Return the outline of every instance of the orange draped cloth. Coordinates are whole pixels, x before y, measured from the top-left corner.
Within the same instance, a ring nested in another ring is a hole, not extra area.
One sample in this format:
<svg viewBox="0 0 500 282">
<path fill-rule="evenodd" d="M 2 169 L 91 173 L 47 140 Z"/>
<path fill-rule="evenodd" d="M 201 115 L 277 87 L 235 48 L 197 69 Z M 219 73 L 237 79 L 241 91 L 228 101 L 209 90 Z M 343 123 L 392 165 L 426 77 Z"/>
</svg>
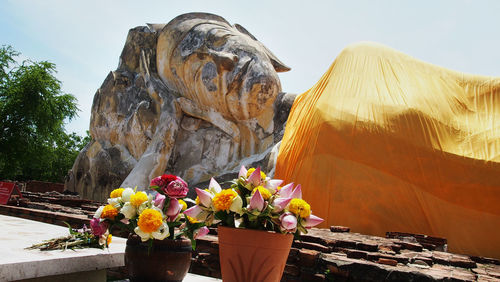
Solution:
<svg viewBox="0 0 500 282">
<path fill-rule="evenodd" d="M 358 43 L 343 50 L 317 84 L 296 99 L 289 116 L 279 153 L 276 170 L 276 178 L 302 184 L 304 199 L 310 203 L 313 213 L 325 219 L 323 226 L 342 225 L 351 227 L 351 231 L 383 236 L 389 231 L 407 232 L 447 238 L 450 251 L 472 255 L 500 258 L 500 78 L 465 74 L 423 62 L 390 48 L 374 43 Z"/>
</svg>

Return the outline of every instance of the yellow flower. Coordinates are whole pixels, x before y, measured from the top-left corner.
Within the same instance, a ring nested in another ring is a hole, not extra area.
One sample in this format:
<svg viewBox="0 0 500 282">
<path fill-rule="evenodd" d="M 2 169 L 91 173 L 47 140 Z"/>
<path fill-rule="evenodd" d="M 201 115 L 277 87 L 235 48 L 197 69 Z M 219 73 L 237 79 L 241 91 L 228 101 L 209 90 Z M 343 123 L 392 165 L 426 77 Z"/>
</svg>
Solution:
<svg viewBox="0 0 500 282">
<path fill-rule="evenodd" d="M 306 218 L 311 214 L 310 205 L 305 201 L 301 199 L 297 199 L 295 198 L 290 201 L 289 206 L 289 211 L 302 218 Z"/>
<path fill-rule="evenodd" d="M 186 215 L 186 216 L 188 220 L 191 224 L 200 223 L 198 222 L 201 222 L 196 219 Z"/>
<path fill-rule="evenodd" d="M 114 189 L 110 194 L 110 198 L 114 198 L 121 197 L 124 190 L 124 188 L 117 188 L 119 189 Z"/>
<path fill-rule="evenodd" d="M 141 191 L 136 193 L 132 195 L 131 195 L 130 199 L 130 203 L 137 208 L 138 207 L 144 202 L 148 200 L 148 197 L 146 193 Z"/>
<path fill-rule="evenodd" d="M 112 241 L 112 236 L 110 233 L 107 237 L 107 242 L 106 240 L 108 246 L 109 245 L 110 245 Z"/>
<path fill-rule="evenodd" d="M 187 205 L 186 202 L 181 199 L 178 199 L 179 204 L 182 206 L 181 212 L 182 211 L 183 211 L 187 209 Z"/>
<path fill-rule="evenodd" d="M 234 190 L 230 189 L 226 189 L 216 194 L 212 200 L 214 206 L 217 211 L 222 210 L 228 211 L 230 208 L 232 204 L 234 198 L 238 196 L 238 195 Z"/>
<path fill-rule="evenodd" d="M 256 190 L 260 190 L 259 191 L 261 195 L 264 200 L 268 200 L 271 196 L 271 194 L 268 189 L 267 189 L 262 186 L 258 186 L 252 190 L 252 195 L 255 194 Z"/>
<path fill-rule="evenodd" d="M 143 232 L 150 233 L 157 231 L 162 225 L 163 224 L 163 220 L 161 212 L 158 211 L 153 209 L 145 209 L 140 215 L 137 224 L 138 226 Z"/>
<path fill-rule="evenodd" d="M 250 176 L 255 170 L 255 168 L 251 168 L 247 170 L 246 178 L 250 177 Z M 265 180 L 267 176 L 266 175 L 263 171 L 260 172 L 261 176 L 261 179 L 264 180 Z"/>
<path fill-rule="evenodd" d="M 118 211 L 114 206 L 107 204 L 102 211 L 101 215 L 101 219 L 102 218 L 114 219 L 118 214 Z"/>
</svg>

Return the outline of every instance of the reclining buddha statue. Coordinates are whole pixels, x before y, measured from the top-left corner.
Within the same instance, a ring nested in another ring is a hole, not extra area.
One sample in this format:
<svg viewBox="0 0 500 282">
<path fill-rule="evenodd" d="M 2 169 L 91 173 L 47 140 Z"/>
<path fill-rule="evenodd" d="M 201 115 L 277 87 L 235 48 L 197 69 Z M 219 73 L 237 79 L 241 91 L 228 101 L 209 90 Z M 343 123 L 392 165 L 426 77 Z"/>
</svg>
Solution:
<svg viewBox="0 0 500 282">
<path fill-rule="evenodd" d="M 277 160 L 276 177 L 302 184 L 305 197 L 315 209 L 314 213 L 325 219 L 324 226 L 337 225 L 350 226 L 352 231 L 378 235 L 391 231 L 415 233 L 443 237 L 448 240 L 449 249 L 455 252 L 500 258 L 500 78 L 466 74 L 423 62 L 388 47 L 373 43 L 359 43 L 347 47 L 338 56 L 323 77 L 308 91 L 298 96 L 290 113 Z"/>
</svg>

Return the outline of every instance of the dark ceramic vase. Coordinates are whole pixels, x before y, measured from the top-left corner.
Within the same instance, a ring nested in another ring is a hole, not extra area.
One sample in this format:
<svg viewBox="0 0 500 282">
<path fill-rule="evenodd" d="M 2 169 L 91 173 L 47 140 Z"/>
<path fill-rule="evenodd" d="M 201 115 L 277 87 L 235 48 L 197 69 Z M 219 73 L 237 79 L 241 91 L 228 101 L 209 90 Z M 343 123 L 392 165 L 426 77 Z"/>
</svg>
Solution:
<svg viewBox="0 0 500 282">
<path fill-rule="evenodd" d="M 136 282 L 143 281 L 182 281 L 189 270 L 191 261 L 192 250 L 190 240 L 184 239 L 178 239 L 172 240 L 168 239 L 162 240 L 154 240 L 151 248 L 149 251 L 149 242 L 142 242 L 139 236 L 134 234 L 129 236 L 125 252 L 125 265 L 127 269 L 130 281 Z"/>
</svg>

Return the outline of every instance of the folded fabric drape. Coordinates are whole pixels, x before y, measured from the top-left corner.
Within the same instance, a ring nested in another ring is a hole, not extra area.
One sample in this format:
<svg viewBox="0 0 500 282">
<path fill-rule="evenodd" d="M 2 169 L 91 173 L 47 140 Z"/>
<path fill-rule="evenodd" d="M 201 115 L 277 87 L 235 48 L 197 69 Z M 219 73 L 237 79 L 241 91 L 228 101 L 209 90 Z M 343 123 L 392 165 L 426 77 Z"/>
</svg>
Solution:
<svg viewBox="0 0 500 282">
<path fill-rule="evenodd" d="M 302 184 L 305 199 L 314 207 L 314 213 L 325 219 L 324 227 L 331 225 L 350 226 L 352 231 L 383 236 L 388 231 L 409 232 L 447 238 L 450 251 L 466 254 L 500 258 L 500 78 L 465 74 L 427 63 L 382 45 L 373 43 L 357 43 L 344 49 L 316 85 L 296 99 L 288 119 L 277 162 L 276 178 Z"/>
</svg>

